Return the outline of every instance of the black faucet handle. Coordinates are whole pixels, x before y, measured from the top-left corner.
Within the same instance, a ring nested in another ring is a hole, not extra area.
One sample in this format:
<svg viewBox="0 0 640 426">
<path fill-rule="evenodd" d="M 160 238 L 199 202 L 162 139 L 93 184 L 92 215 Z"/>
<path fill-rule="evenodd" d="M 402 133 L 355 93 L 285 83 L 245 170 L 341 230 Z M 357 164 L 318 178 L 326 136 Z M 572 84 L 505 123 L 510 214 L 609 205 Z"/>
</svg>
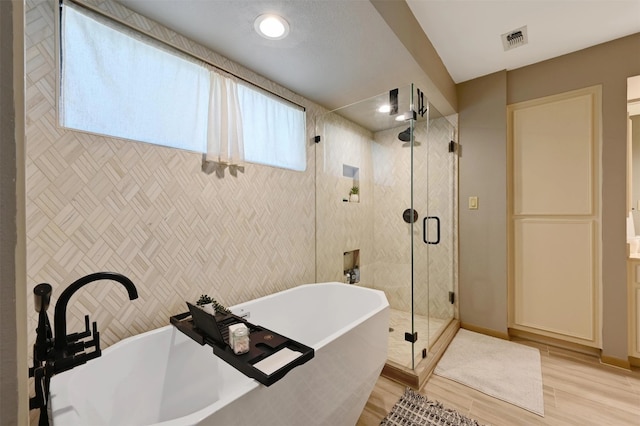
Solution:
<svg viewBox="0 0 640 426">
<path fill-rule="evenodd" d="M 93 321 L 92 326 L 92 331 L 91 333 L 92 339 L 88 341 L 82 342 L 84 346 L 84 348 L 88 348 L 93 347 L 95 348 L 94 352 L 90 353 L 98 352 L 98 357 L 101 352 L 100 347 L 100 334 L 97 328 L 97 323 Z"/>
<path fill-rule="evenodd" d="M 97 328 L 97 322 L 92 322 L 92 329 L 89 328 L 89 317 L 85 315 L 85 331 L 81 333 L 74 333 L 67 336 L 67 347 L 66 351 L 68 355 L 74 355 L 84 351 L 84 349 L 94 347 L 95 351 L 90 354 L 93 356 L 94 352 L 98 352 L 98 356 L 100 356 L 100 334 Z M 80 340 L 88 337 L 92 337 L 92 339 L 87 341 L 80 341 Z"/>
<path fill-rule="evenodd" d="M 72 333 L 66 336 L 66 342 L 69 343 L 77 342 L 78 340 L 86 338 L 90 336 L 91 336 L 91 331 L 89 325 L 90 324 L 89 317 L 88 315 L 85 315 L 85 331 L 84 331 L 80 333 Z"/>
<path fill-rule="evenodd" d="M 93 321 L 93 339 L 90 346 L 94 346 L 95 349 L 93 353 L 92 352 L 93 357 L 97 357 L 101 356 L 100 334 L 98 330 L 97 329 L 97 323 Z"/>
</svg>

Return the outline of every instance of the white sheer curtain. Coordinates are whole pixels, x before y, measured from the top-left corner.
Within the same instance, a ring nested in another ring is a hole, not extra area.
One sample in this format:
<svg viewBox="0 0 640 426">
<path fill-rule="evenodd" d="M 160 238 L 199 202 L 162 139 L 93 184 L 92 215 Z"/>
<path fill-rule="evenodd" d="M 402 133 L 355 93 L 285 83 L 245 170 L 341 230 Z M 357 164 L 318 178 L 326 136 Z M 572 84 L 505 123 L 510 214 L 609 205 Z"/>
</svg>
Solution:
<svg viewBox="0 0 640 426">
<path fill-rule="evenodd" d="M 305 113 L 303 109 L 295 107 L 247 86 L 238 84 L 238 98 L 245 125 L 243 128 L 245 141 L 244 145 L 246 161 L 254 163 L 286 168 L 298 171 L 306 170 Z"/>
<path fill-rule="evenodd" d="M 210 75 L 210 89 L 208 123 L 206 161 L 220 165 L 241 165 L 245 159 L 243 135 L 243 120 L 238 101 L 238 93 L 237 84 L 231 79 L 212 71 Z"/>
<path fill-rule="evenodd" d="M 209 84 L 209 72 L 204 66 L 141 40 L 136 34 L 106 20 L 95 17 L 65 2 L 62 12 L 62 38 L 60 121 L 63 126 L 83 131 L 146 142 L 199 152 L 204 152 L 206 138 Z"/>
</svg>

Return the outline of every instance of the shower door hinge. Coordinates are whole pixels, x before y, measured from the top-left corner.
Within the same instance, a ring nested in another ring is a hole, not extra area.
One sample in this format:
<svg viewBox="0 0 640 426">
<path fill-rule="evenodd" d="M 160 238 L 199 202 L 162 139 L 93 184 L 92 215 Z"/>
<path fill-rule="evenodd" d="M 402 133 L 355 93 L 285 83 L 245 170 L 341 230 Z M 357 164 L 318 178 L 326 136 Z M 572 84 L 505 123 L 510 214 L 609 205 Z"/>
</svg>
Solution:
<svg viewBox="0 0 640 426">
<path fill-rule="evenodd" d="M 419 333 L 415 332 L 412 334 L 408 332 L 405 332 L 405 340 L 409 342 L 415 343 L 418 339 L 418 334 Z"/>
<path fill-rule="evenodd" d="M 399 89 L 397 88 L 389 91 L 389 102 L 390 108 L 389 115 L 394 115 L 398 114 L 398 97 Z"/>
<path fill-rule="evenodd" d="M 451 290 L 448 294 L 449 301 L 452 305 L 453 304 L 455 303 L 455 293 L 452 291 Z"/>
<path fill-rule="evenodd" d="M 417 89 L 417 94 L 418 112 L 422 118 L 423 116 L 424 118 L 425 113 L 427 113 L 428 109 L 424 102 L 424 93 L 419 89 Z"/>
<path fill-rule="evenodd" d="M 316 143 L 320 143 L 321 140 L 321 136 L 318 135 L 314 137 L 314 142 Z"/>
<path fill-rule="evenodd" d="M 457 143 L 454 141 L 450 141 L 449 144 L 448 152 L 451 153 L 453 153 L 457 151 Z"/>
</svg>

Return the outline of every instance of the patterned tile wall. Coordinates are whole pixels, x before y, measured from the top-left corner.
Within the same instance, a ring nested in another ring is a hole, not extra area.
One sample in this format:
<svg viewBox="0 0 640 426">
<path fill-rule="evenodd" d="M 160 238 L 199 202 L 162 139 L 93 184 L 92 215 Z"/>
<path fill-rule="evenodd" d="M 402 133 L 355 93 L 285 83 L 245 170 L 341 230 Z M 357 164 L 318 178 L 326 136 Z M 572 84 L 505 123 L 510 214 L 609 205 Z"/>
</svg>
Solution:
<svg viewBox="0 0 640 426">
<path fill-rule="evenodd" d="M 108 13 L 199 55 L 307 107 L 307 171 L 299 172 L 248 164 L 244 172 L 219 178 L 201 173 L 201 154 L 83 133 L 60 128 L 56 119 L 55 0 L 27 0 L 26 5 L 26 39 L 27 165 L 27 220 L 28 304 L 33 304 L 32 289 L 39 282 L 49 282 L 54 286 L 52 305 L 66 286 L 83 275 L 98 271 L 117 271 L 131 278 L 139 290 L 139 300 L 128 301 L 124 290 L 117 283 L 102 282 L 87 286 L 74 296 L 68 308 L 68 331 L 81 331 L 85 313 L 98 323 L 104 347 L 129 336 L 168 324 L 169 316 L 185 310 L 184 300 L 194 300 L 203 292 L 215 297 L 223 304 L 231 305 L 315 280 L 315 146 L 312 142 L 315 116 L 326 111 L 306 100 L 112 1 L 86 0 Z M 35 339 L 36 313 L 29 308 L 30 345 Z"/>
<path fill-rule="evenodd" d="M 359 250 L 359 263 L 361 274 L 359 286 L 374 287 L 375 274 L 372 265 L 374 251 L 373 238 L 373 213 L 374 209 L 372 157 L 371 152 L 373 135 L 368 131 L 348 121 L 333 112 L 318 119 L 317 127 L 322 142 L 317 146 L 316 169 L 316 203 L 317 275 L 318 281 L 344 281 L 343 276 L 344 265 L 343 252 Z M 360 190 L 358 203 L 344 202 L 343 199 L 348 198 L 350 189 L 354 184 L 354 179 L 348 171 L 345 177 L 345 165 L 350 170 L 358 169 L 357 180 Z"/>
<path fill-rule="evenodd" d="M 398 139 L 398 133 L 405 130 L 407 126 L 403 125 L 397 128 L 376 132 L 373 146 L 374 170 L 374 197 L 375 201 L 374 218 L 374 264 L 375 288 L 384 290 L 392 307 L 407 312 L 411 312 L 411 226 L 403 220 L 403 211 L 411 207 L 411 148 Z M 418 228 L 414 227 L 414 237 L 418 238 Z M 416 208 L 420 215 L 424 215 L 424 209 Z"/>
</svg>

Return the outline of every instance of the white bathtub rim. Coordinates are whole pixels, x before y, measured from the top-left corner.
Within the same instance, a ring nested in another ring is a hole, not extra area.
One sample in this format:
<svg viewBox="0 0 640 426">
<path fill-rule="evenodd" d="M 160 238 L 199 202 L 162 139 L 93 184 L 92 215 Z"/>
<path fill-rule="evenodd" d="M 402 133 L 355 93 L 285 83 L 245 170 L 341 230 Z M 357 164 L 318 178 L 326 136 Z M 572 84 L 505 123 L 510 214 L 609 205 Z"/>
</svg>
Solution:
<svg viewBox="0 0 640 426">
<path fill-rule="evenodd" d="M 239 310 L 248 307 L 253 303 L 262 300 L 270 299 L 282 294 L 296 291 L 306 287 L 322 285 L 329 286 L 346 286 L 355 287 L 360 290 L 375 293 L 385 301 L 374 309 L 358 317 L 358 319 L 347 324 L 319 341 L 309 345 L 315 350 L 320 349 L 339 337 L 386 309 L 389 309 L 389 304 L 384 291 L 360 286 L 355 286 L 338 282 L 325 282 L 323 283 L 312 283 L 304 284 L 281 291 L 267 295 L 229 307 L 229 310 L 235 313 Z M 273 329 L 272 331 L 278 333 L 282 331 Z M 247 320 L 251 323 L 251 317 Z"/>
</svg>

